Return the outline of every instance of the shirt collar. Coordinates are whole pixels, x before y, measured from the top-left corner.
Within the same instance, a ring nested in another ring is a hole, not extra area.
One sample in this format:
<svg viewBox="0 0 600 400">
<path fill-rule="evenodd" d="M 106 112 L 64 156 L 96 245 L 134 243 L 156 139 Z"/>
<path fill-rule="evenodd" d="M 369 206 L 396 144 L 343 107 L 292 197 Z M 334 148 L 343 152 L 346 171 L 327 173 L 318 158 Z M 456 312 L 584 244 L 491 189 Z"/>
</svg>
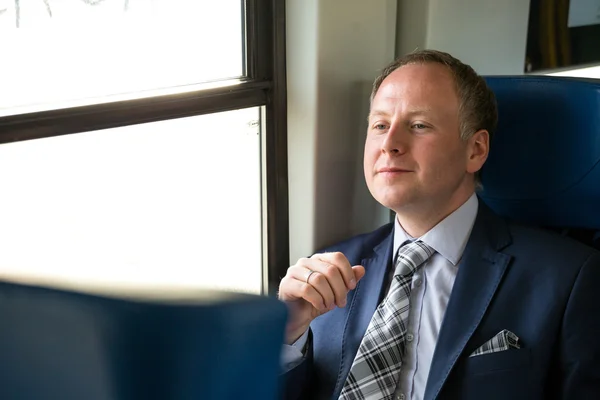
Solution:
<svg viewBox="0 0 600 400">
<path fill-rule="evenodd" d="M 474 224 L 478 209 L 478 198 L 474 192 L 470 198 L 457 209 L 422 236 L 418 238 L 431 247 L 451 263 L 455 266 L 459 263 L 465 248 L 472 229 Z M 405 242 L 415 240 L 402 228 L 396 216 L 394 231 L 394 254 L 396 254 L 400 246 Z"/>
</svg>

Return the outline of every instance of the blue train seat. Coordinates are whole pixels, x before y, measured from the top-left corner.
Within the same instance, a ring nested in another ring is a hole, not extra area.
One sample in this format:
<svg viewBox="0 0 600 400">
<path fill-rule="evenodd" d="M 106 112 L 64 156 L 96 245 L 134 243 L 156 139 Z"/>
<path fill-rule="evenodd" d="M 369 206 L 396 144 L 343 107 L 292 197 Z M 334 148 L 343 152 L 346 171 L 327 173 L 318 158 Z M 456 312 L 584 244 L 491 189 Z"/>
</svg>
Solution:
<svg viewBox="0 0 600 400">
<path fill-rule="evenodd" d="M 499 125 L 491 144 L 490 155 L 481 173 L 483 189 L 480 193 L 481 199 L 497 213 L 515 220 L 562 231 L 595 247 L 600 247 L 600 80 L 543 76 L 493 76 L 485 79 L 496 95 L 499 113 Z"/>
<path fill-rule="evenodd" d="M 43 399 L 82 400 L 193 400 L 278 399 L 279 356 L 284 335 L 286 312 L 284 304 L 272 298 L 216 292 L 200 292 L 192 296 L 167 301 L 108 297 L 0 281 L 0 399 L 38 400 Z"/>
</svg>

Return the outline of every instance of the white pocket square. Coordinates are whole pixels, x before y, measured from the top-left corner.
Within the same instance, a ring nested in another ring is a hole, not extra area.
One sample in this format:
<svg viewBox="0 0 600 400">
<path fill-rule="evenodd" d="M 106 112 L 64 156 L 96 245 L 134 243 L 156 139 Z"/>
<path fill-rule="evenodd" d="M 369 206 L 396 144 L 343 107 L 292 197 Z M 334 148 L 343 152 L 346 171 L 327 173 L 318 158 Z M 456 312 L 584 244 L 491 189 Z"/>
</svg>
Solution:
<svg viewBox="0 0 600 400">
<path fill-rule="evenodd" d="M 520 349 L 519 338 L 515 334 L 507 330 L 503 330 L 473 352 L 470 356 L 471 357 L 483 355 L 508 350 L 512 348 L 515 349 Z"/>
</svg>

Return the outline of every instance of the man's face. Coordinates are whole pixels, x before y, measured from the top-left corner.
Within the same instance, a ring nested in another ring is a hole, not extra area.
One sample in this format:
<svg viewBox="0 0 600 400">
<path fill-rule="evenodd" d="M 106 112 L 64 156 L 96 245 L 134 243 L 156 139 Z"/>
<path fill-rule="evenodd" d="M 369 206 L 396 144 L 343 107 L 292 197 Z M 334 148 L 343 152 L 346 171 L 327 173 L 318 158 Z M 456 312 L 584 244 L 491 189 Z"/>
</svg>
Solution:
<svg viewBox="0 0 600 400">
<path fill-rule="evenodd" d="M 458 207 L 474 190 L 473 173 L 481 167 L 487 155 L 487 146 L 483 158 L 477 156 L 479 133 L 465 142 L 460 138 L 459 103 L 452 75 L 445 66 L 435 63 L 405 65 L 396 70 L 383 81 L 372 102 L 364 158 L 364 169 L 367 185 L 374 198 L 385 206 L 399 213 L 403 210 L 423 210 L 441 214 L 440 207 Z"/>
</svg>

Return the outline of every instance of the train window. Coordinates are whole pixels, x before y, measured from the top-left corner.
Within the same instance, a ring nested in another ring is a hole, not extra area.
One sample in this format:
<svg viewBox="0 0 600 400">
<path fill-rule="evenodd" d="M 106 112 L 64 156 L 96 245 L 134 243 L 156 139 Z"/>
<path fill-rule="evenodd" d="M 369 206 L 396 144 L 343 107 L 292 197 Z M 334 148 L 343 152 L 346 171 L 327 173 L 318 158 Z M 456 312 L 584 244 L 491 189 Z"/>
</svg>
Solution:
<svg viewBox="0 0 600 400">
<path fill-rule="evenodd" d="M 590 67 L 576 68 L 567 68 L 567 69 L 555 72 L 550 72 L 546 75 L 561 76 L 574 77 L 585 78 L 600 79 L 600 66 L 588 66 Z"/>
<path fill-rule="evenodd" d="M 0 279 L 11 276 L 81 286 L 207 287 L 257 293 L 273 292 L 288 265 L 287 164 L 285 66 L 285 2 L 266 0 L 93 0 L 0 2 L 0 29 L 3 41 L 0 71 L 0 185 L 5 188 L 0 200 L 0 237 L 11 250 L 0 255 Z"/>
<path fill-rule="evenodd" d="M 243 77 L 242 7 L 239 0 L 199 1 L 177 0 L 131 0 L 77 1 L 35 0 L 17 3 L 0 15 L 0 27 L 10 40 L 3 40 L 3 64 L 0 76 L 0 107 L 5 114 L 60 106 L 73 100 L 90 102 L 107 101 L 101 97 L 119 95 L 142 96 L 152 89 L 181 87 L 181 90 L 190 90 L 186 86 L 199 83 Z"/>
<path fill-rule="evenodd" d="M 525 66 L 525 73 L 596 78 L 600 76 L 598 69 L 600 62 L 600 47 L 598 43 L 600 36 L 600 2 L 596 0 L 575 0 L 553 1 L 531 0 L 529 4 L 530 9 L 528 25 Z"/>
<path fill-rule="evenodd" d="M 5 273 L 31 274 L 52 280 L 57 275 L 87 283 L 171 285 L 193 287 L 202 286 L 261 293 L 261 192 L 259 112 L 257 108 L 241 110 L 135 125 L 85 133 L 0 145 L 0 187 L 4 188 L 0 201 L 0 242 L 4 243 L 0 258 Z M 232 273 L 225 260 L 231 255 L 231 240 L 236 241 L 235 252 L 244 255 L 243 267 Z M 226 138 L 219 135 L 225 129 Z"/>
</svg>

